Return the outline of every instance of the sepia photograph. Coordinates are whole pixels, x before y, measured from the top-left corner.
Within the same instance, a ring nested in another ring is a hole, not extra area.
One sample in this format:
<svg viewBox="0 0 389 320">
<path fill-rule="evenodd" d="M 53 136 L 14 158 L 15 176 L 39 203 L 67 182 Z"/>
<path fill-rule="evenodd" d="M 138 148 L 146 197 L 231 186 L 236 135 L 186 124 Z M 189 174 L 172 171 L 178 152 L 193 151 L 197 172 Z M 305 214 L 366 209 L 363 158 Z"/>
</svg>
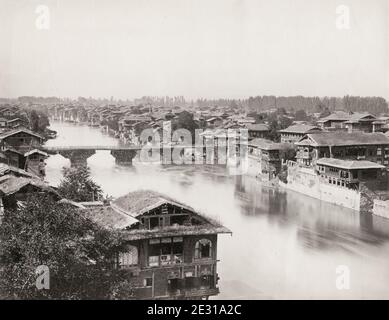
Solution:
<svg viewBox="0 0 389 320">
<path fill-rule="evenodd" d="M 13 0 L 0 0 L 0 300 L 126 300 L 128 304 L 148 303 L 142 314 L 181 317 L 189 315 L 244 315 L 244 300 L 389 300 L 389 0 Z M 183 300 L 198 301 L 185 308 Z"/>
</svg>

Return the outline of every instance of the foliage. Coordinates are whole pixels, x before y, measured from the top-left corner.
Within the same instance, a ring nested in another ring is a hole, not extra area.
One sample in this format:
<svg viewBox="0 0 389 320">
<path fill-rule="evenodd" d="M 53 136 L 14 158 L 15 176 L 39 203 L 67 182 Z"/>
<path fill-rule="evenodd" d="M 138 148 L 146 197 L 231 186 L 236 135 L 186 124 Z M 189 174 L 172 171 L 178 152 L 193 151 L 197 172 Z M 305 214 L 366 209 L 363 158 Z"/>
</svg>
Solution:
<svg viewBox="0 0 389 320">
<path fill-rule="evenodd" d="M 194 142 L 195 136 L 195 130 L 199 128 L 197 124 L 194 120 L 193 114 L 186 111 L 184 111 L 179 114 L 177 121 L 173 122 L 172 129 L 174 131 L 178 129 L 184 129 L 188 130 L 191 134 L 193 140 Z"/>
<path fill-rule="evenodd" d="M 283 108 L 287 111 L 295 112 L 298 110 L 304 110 L 307 112 L 321 112 L 320 108 L 328 108 L 329 111 L 340 110 L 355 112 L 368 112 L 373 114 L 388 113 L 388 104 L 383 97 L 365 97 L 355 96 L 333 97 L 314 97 L 294 96 L 280 97 L 272 96 L 256 96 L 242 101 L 242 104 L 247 106 L 248 109 L 254 111 L 259 112 L 274 108 Z M 213 101 L 209 101 L 209 103 L 214 103 Z"/>
<path fill-rule="evenodd" d="M 294 121 L 287 117 L 282 115 L 278 115 L 277 111 L 268 115 L 267 120 L 269 127 L 270 131 L 269 132 L 269 139 L 276 142 L 280 141 L 280 135 L 279 131 L 288 127 L 293 123 L 293 122 Z"/>
<path fill-rule="evenodd" d="M 309 118 L 307 114 L 304 110 L 298 110 L 297 112 L 296 110 L 295 116 L 295 120 L 298 121 L 305 121 L 309 120 Z"/>
<path fill-rule="evenodd" d="M 31 129 L 32 131 L 41 133 L 45 132 L 45 131 L 50 124 L 49 121 L 48 117 L 44 112 L 33 110 L 30 111 L 29 117 Z"/>
<path fill-rule="evenodd" d="M 25 299 L 106 299 L 111 297 L 114 288 L 123 280 L 123 276 L 113 263 L 115 256 L 123 246 L 120 235 L 111 230 L 103 229 L 94 223 L 70 205 L 56 203 L 47 195 L 34 194 L 29 197 L 23 206 L 11 211 L 6 211 L 0 229 L 1 283 L 2 294 L 8 298 Z M 41 265 L 49 267 L 49 289 L 38 290 L 36 286 L 36 268 Z"/>
<path fill-rule="evenodd" d="M 59 185 L 58 190 L 61 196 L 70 200 L 78 202 L 95 201 L 101 198 L 103 194 L 101 187 L 91 179 L 90 169 L 84 165 L 79 167 L 71 168 L 63 168 L 63 178 Z"/>
</svg>

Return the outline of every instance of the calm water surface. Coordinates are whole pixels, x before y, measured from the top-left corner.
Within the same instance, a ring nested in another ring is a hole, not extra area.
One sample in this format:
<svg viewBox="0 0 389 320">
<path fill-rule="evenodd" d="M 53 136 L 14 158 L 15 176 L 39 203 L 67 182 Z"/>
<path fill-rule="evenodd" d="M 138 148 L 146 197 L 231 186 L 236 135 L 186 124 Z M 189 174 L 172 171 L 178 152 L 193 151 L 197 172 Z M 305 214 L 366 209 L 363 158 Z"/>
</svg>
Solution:
<svg viewBox="0 0 389 320">
<path fill-rule="evenodd" d="M 213 166 L 167 166 L 134 164 L 131 168 L 116 166 L 114 159 L 108 151 L 99 151 L 88 160 L 94 180 L 102 186 L 105 193 L 116 197 L 138 189 L 150 189 L 161 192 L 186 203 L 207 215 L 217 219 L 233 231 L 233 235 L 219 235 L 218 256 L 221 261 L 218 266 L 220 280 L 219 285 L 221 293 L 216 299 L 298 299 L 323 298 L 321 299 L 389 298 L 389 220 L 359 213 L 319 201 L 291 191 L 278 191 L 263 186 L 253 178 L 229 175 L 225 168 Z M 104 134 L 97 128 L 54 122 L 51 127 L 59 133 L 58 139 L 48 141 L 48 145 L 118 145 L 117 140 Z M 61 168 L 69 165 L 69 161 L 56 154 L 47 160 L 47 180 L 56 186 L 61 178 Z M 336 268 L 340 265 L 348 266 L 350 271 L 350 290 L 340 290 L 336 289 Z"/>
</svg>

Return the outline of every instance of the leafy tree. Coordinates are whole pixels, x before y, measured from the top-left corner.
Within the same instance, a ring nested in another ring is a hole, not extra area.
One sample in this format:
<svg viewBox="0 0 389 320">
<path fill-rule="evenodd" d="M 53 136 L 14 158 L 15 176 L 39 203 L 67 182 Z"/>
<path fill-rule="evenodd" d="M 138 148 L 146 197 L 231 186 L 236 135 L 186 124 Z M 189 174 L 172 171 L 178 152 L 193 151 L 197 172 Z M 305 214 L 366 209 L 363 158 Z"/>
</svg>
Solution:
<svg viewBox="0 0 389 320">
<path fill-rule="evenodd" d="M 305 111 L 303 110 L 298 110 L 297 112 L 296 110 L 295 116 L 295 120 L 300 121 L 304 121 L 308 120 L 308 117 Z"/>
<path fill-rule="evenodd" d="M 331 113 L 327 107 L 325 107 L 320 114 L 320 118 L 323 118 L 329 116 Z"/>
<path fill-rule="evenodd" d="M 50 124 L 49 121 L 48 116 L 44 113 L 39 111 L 33 110 L 32 109 L 29 115 L 31 130 L 35 132 L 43 133 Z"/>
<path fill-rule="evenodd" d="M 189 111 L 184 111 L 179 114 L 177 121 L 173 122 L 172 127 L 172 131 L 179 129 L 185 129 L 189 131 L 191 133 L 193 141 L 194 141 L 195 137 L 195 130 L 199 128 L 197 124 L 194 120 L 193 114 L 188 112 Z"/>
<path fill-rule="evenodd" d="M 93 201 L 100 199 L 103 195 L 102 188 L 90 178 L 90 169 L 84 165 L 79 167 L 71 168 L 63 168 L 63 179 L 60 183 L 58 190 L 61 196 L 70 200 L 78 202 Z"/>
<path fill-rule="evenodd" d="M 293 121 L 293 120 L 287 117 L 283 116 L 279 117 L 279 130 L 285 129 L 286 128 L 292 125 Z"/>
<path fill-rule="evenodd" d="M 113 291 L 125 278 L 121 271 L 117 269 L 114 263 L 116 254 L 124 248 L 120 234 L 108 229 L 103 229 L 85 216 L 82 212 L 67 204 L 61 204 L 53 200 L 47 195 L 32 194 L 27 199 L 24 205 L 15 210 L 5 212 L 0 229 L 0 256 L 1 262 L 0 275 L 2 296 L 7 298 L 28 299 L 107 299 L 112 297 Z M 36 285 L 37 276 L 36 271 L 38 266 L 47 266 L 49 271 L 49 289 L 38 289 Z"/>
</svg>

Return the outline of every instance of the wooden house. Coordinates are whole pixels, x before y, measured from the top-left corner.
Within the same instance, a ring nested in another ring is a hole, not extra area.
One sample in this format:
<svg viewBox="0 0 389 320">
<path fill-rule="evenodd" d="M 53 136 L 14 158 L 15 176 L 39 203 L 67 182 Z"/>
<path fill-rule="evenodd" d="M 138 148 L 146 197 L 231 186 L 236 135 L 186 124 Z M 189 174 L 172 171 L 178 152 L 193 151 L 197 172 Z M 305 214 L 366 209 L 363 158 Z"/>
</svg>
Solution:
<svg viewBox="0 0 389 320">
<path fill-rule="evenodd" d="M 97 223 L 120 230 L 127 242 L 125 250 L 117 256 L 117 267 L 128 271 L 128 278 L 133 294 L 133 298 L 140 299 L 199 299 L 218 294 L 217 251 L 217 235 L 221 233 L 232 233 L 217 222 L 197 212 L 192 208 L 166 196 L 152 191 L 136 191 L 119 198 L 112 202 L 110 206 L 104 206 L 87 210 L 87 214 Z"/>
<path fill-rule="evenodd" d="M 298 141 L 304 136 L 309 133 L 317 132 L 321 132 L 323 130 L 322 129 L 316 126 L 302 124 L 298 124 L 296 125 L 292 125 L 285 129 L 279 131 L 281 135 L 281 143 L 294 143 Z"/>
<path fill-rule="evenodd" d="M 307 166 L 313 166 L 319 158 L 334 158 L 348 160 L 365 160 L 377 163 L 389 167 L 389 138 L 382 133 L 371 133 L 355 132 L 351 133 L 341 132 L 321 132 L 323 133 L 308 134 L 295 144 L 298 146 L 297 159 L 297 163 Z"/>
</svg>

